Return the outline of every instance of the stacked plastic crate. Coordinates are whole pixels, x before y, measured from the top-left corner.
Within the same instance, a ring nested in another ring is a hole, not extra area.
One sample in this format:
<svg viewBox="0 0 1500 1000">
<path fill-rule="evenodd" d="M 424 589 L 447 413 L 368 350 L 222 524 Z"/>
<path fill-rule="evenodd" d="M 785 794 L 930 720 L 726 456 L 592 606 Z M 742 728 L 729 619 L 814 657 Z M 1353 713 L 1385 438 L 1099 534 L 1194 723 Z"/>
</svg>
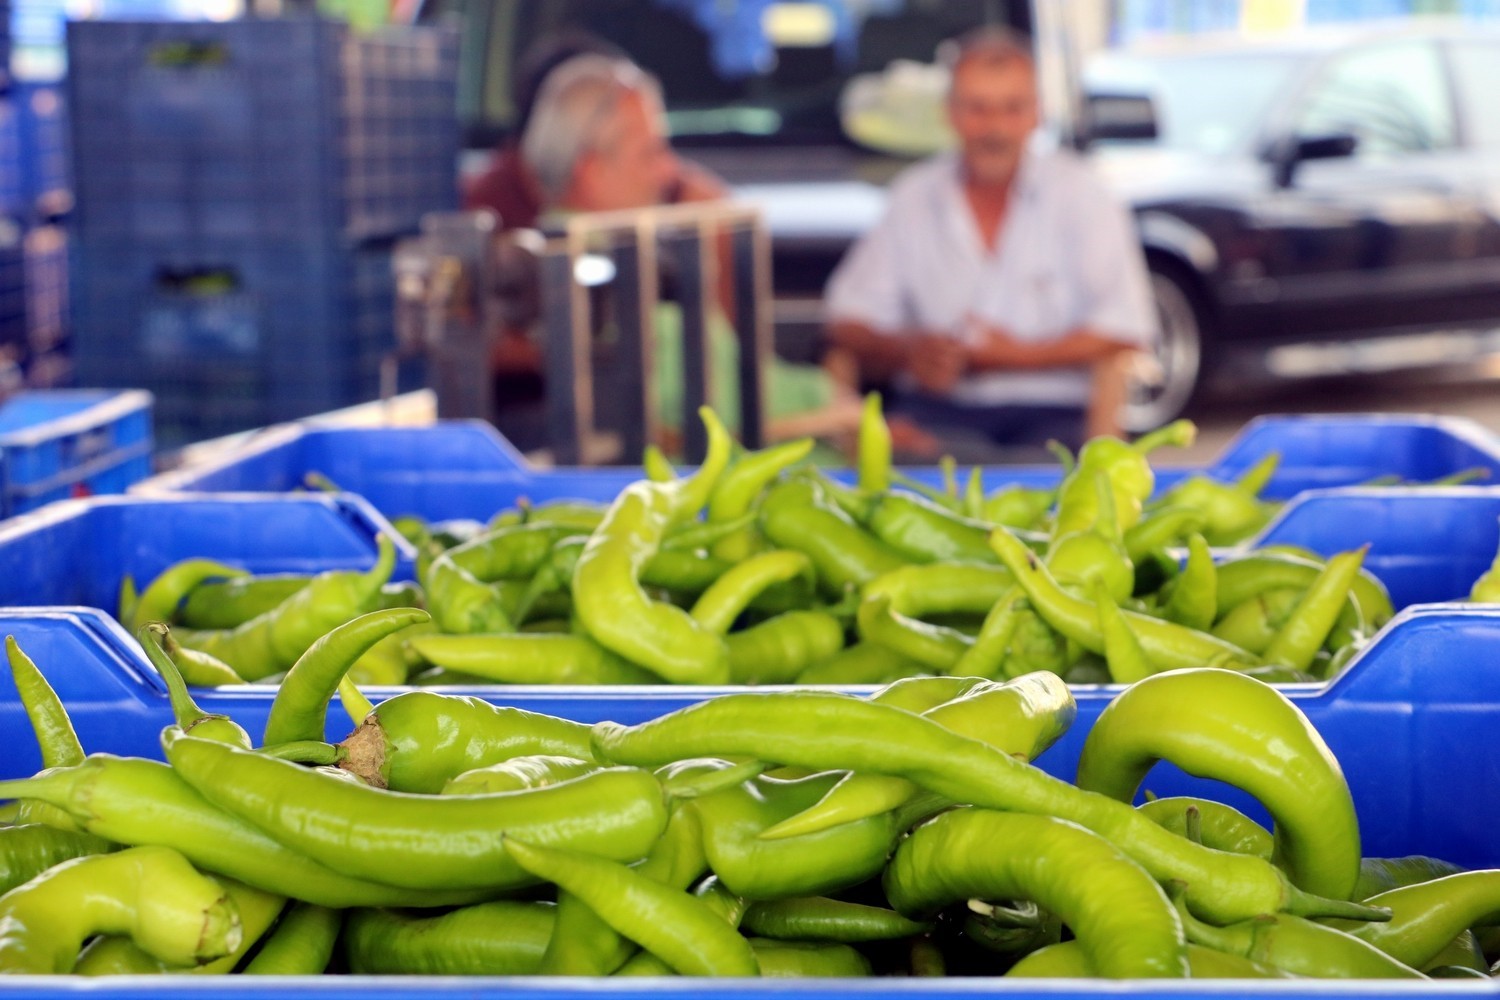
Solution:
<svg viewBox="0 0 1500 1000">
<path fill-rule="evenodd" d="M 349 405 L 378 396 L 382 362 L 394 348 L 390 247 L 395 237 L 415 230 L 423 214 L 456 204 L 456 33 L 441 27 L 407 27 L 358 36 L 340 24 L 311 18 L 220 23 L 80 22 L 69 27 L 69 100 L 76 179 L 74 246 L 75 353 L 80 381 L 93 385 L 146 387 L 155 393 L 158 442 L 167 447 Z"/>
<path fill-rule="evenodd" d="M 0 398 L 21 385 L 23 367 L 28 355 L 24 293 L 24 273 L 22 244 L 27 214 L 22 190 L 18 120 L 9 71 L 10 41 L 10 0 L 0 0 Z"/>
<path fill-rule="evenodd" d="M 72 365 L 69 353 L 68 268 L 68 233 L 59 222 L 72 208 L 72 195 L 68 165 L 63 94 L 60 84 L 17 83 L 13 89 L 19 164 L 19 181 L 25 227 L 21 242 L 23 285 L 22 304 L 27 342 L 26 381 L 34 389 L 72 385 Z"/>
</svg>

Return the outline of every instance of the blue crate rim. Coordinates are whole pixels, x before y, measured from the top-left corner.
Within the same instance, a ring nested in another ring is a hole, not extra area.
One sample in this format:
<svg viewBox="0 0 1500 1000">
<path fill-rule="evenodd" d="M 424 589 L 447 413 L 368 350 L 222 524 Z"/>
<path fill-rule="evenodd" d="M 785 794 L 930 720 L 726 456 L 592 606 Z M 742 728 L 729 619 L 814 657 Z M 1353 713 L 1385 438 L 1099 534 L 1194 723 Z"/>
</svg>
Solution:
<svg viewBox="0 0 1500 1000">
<path fill-rule="evenodd" d="M 0 433 L 0 447 L 35 447 L 59 437 L 87 432 L 107 423 L 112 423 L 152 407 L 154 398 L 150 391 L 138 389 L 109 390 L 89 389 L 33 390 L 55 399 L 72 397 L 97 399 L 96 403 L 76 413 L 7 433 Z M 21 393 L 17 399 L 30 393 Z"/>
<path fill-rule="evenodd" d="M 318 414 L 310 417 L 227 436 L 222 447 L 216 447 L 213 440 L 192 445 L 193 449 L 201 449 L 210 457 L 185 463 L 180 468 L 161 473 L 131 487 L 130 492 L 142 495 L 177 492 L 185 488 L 181 485 L 221 471 L 281 447 L 290 445 L 315 432 L 366 432 L 439 430 L 450 427 L 466 427 L 476 429 L 495 442 L 513 468 L 493 470 L 511 472 L 520 477 L 530 477 L 538 472 L 547 473 L 531 465 L 515 447 L 488 422 L 477 418 L 441 420 L 428 425 L 352 426 L 323 421 Z"/>
<path fill-rule="evenodd" d="M 5 493 L 9 497 L 24 500 L 66 487 L 99 474 L 143 458 L 149 458 L 153 445 L 149 439 L 121 449 L 116 449 L 81 464 L 68 467 L 49 479 L 20 486 L 8 486 Z"/>
<path fill-rule="evenodd" d="M 1500 484 L 1477 486 L 1426 486 L 1418 484 L 1406 486 L 1345 486 L 1312 488 L 1301 491 L 1286 501 L 1270 522 L 1256 535 L 1222 551 L 1238 553 L 1252 550 L 1267 544 L 1267 538 L 1273 538 L 1285 522 L 1297 516 L 1299 511 L 1305 507 L 1315 507 L 1344 498 L 1355 498 L 1364 500 L 1395 499 L 1420 499 L 1429 498 L 1434 502 L 1457 499 L 1476 498 L 1491 499 L 1500 498 Z"/>
<path fill-rule="evenodd" d="M 221 996 L 279 997 L 288 995 L 353 1000 L 365 997 L 456 996 L 502 1000 L 575 1000 L 594 996 L 646 1000 L 664 993 L 679 996 L 702 996 L 711 989 L 716 996 L 803 998 L 821 997 L 1030 996 L 1213 997 L 1250 998 L 1272 995 L 1292 998 L 1357 997 L 1372 998 L 1494 996 L 1500 986 L 1473 980 L 1392 981 L 1384 980 L 1167 980 L 1010 979 L 992 976 L 921 979 L 916 986 L 910 978 L 714 979 L 711 984 L 692 977 L 594 977 L 578 978 L 527 976 L 386 976 L 354 975 L 288 976 L 269 982 L 258 976 L 200 976 L 110 976 L 78 982 L 60 976 L 16 976 L 13 983 L 28 996 L 72 995 L 117 998 L 160 995 L 209 998 Z"/>
<path fill-rule="evenodd" d="M 1239 458 L 1239 452 L 1250 445 L 1263 428 L 1283 424 L 1316 425 L 1364 424 L 1376 427 L 1419 427 L 1440 431 L 1500 464 L 1500 439 L 1473 418 L 1445 415 L 1383 411 L 1276 414 L 1260 414 L 1249 420 L 1204 468 L 1207 472 L 1219 472 Z M 1172 452 L 1162 451 L 1160 460 L 1153 458 L 1152 467 L 1167 469 L 1184 467 L 1171 461 Z"/>
<path fill-rule="evenodd" d="M 92 510 L 115 506 L 156 506 L 168 511 L 171 507 L 228 503 L 257 505 L 304 504 L 324 507 L 368 533 L 373 538 L 383 535 L 395 544 L 398 560 L 410 561 L 416 559 L 416 549 L 367 500 L 355 494 L 309 491 L 295 494 L 236 493 L 114 494 L 57 501 L 0 521 L 0 545 L 11 539 L 24 537 L 38 530 L 87 516 Z"/>
</svg>

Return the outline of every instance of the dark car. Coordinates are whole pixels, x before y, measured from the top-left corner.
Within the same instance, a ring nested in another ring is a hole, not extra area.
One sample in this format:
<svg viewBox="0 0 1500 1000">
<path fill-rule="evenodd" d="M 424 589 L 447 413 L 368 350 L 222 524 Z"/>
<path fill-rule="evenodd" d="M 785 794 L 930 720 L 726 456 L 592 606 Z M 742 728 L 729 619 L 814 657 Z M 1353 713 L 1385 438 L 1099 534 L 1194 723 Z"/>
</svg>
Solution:
<svg viewBox="0 0 1500 1000">
<path fill-rule="evenodd" d="M 1348 373 L 1462 361 L 1492 349 L 1500 320 L 1500 34 L 1470 26 L 1307 38 L 1292 44 L 1231 44 L 1173 52 L 1117 54 L 1093 62 L 1085 86 L 1094 95 L 1147 95 L 1154 105 L 1158 136 L 1150 140 L 1094 143 L 1094 160 L 1135 208 L 1164 328 L 1157 372 L 1135 399 L 1130 424 L 1143 428 L 1172 418 L 1214 377 Z"/>
</svg>

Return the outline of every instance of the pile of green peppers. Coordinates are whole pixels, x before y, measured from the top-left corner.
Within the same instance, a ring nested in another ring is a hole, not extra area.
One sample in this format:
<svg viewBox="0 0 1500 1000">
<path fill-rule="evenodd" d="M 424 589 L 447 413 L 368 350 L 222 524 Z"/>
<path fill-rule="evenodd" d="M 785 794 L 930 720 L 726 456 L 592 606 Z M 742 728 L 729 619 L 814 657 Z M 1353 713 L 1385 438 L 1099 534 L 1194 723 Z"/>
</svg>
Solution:
<svg viewBox="0 0 1500 1000">
<path fill-rule="evenodd" d="M 84 752 L 62 705 L 35 664 L 9 639 L 8 662 L 42 751 L 43 772 L 0 784 L 12 822 L 0 828 L 0 973 L 495 975 L 813 977 L 984 975 L 1133 978 L 1363 978 L 1488 977 L 1490 925 L 1500 918 L 1500 871 L 1461 871 L 1434 858 L 1364 859 L 1354 805 L 1338 763 L 1301 711 L 1274 688 L 1236 671 L 1199 667 L 1160 672 L 1124 688 L 1087 734 L 1075 784 L 1053 778 L 1031 763 L 1067 731 L 1077 711 L 1067 683 L 1046 670 L 1002 681 L 946 675 L 902 679 L 863 697 L 812 689 L 726 694 L 635 725 L 585 724 L 415 688 L 372 707 L 343 675 L 363 650 L 422 611 L 372 611 L 321 636 L 287 672 L 260 740 L 226 717 L 201 712 L 163 645 L 165 627 L 148 623 L 140 635 L 172 694 L 173 719 L 160 738 L 166 762 Z M 1160 760 L 1248 791 L 1273 817 L 1274 832 L 1212 800 L 1164 799 L 1132 805 L 1150 768 Z M 336 687 L 360 726 L 340 745 L 322 742 L 326 703 Z"/>
<path fill-rule="evenodd" d="M 916 675 L 976 676 L 999 680 L 1047 669 L 1074 683 L 1131 682 L 1176 667 L 1209 665 L 1240 670 L 1270 682 L 1316 682 L 1333 677 L 1394 613 L 1388 595 L 1354 550 L 1325 560 L 1305 551 L 1216 548 L 1263 525 L 1268 507 L 1256 498 L 1277 465 L 1274 453 L 1232 485 L 1191 477 L 1156 498 L 1151 450 L 1192 440 L 1193 425 L 1181 421 L 1132 443 L 1102 437 L 1086 443 L 1055 488 L 982 490 L 977 469 L 964 488 L 927 489 L 894 471 L 878 396 L 870 397 L 861 433 L 857 485 L 843 485 L 804 463 L 813 445 L 806 439 L 755 451 L 739 450 L 712 411 L 703 411 L 710 444 L 704 464 L 684 478 L 652 455 L 647 478 L 626 487 L 612 503 L 560 501 L 501 510 L 488 525 L 402 523 L 421 551 L 418 584 L 392 585 L 390 549 L 368 573 L 256 576 L 208 560 L 186 559 L 122 602 L 121 617 L 131 627 L 158 620 L 174 625 L 172 654 L 193 685 L 276 680 L 321 633 L 364 612 L 405 606 L 425 608 L 432 618 L 395 631 L 361 658 L 350 676 L 366 684 L 878 684 Z"/>
</svg>

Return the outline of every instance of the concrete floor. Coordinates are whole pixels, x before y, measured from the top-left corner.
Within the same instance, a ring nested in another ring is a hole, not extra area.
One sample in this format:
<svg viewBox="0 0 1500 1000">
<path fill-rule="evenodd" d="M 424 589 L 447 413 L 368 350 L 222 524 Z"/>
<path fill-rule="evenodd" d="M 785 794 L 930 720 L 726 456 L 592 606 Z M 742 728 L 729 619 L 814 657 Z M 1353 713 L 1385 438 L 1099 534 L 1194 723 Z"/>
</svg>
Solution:
<svg viewBox="0 0 1500 1000">
<path fill-rule="evenodd" d="M 1248 420 L 1265 413 L 1400 412 L 1466 417 L 1500 434 L 1500 357 L 1479 365 L 1405 373 L 1291 382 L 1221 394 L 1195 407 L 1188 415 L 1199 424 L 1199 438 L 1193 446 L 1161 457 L 1172 464 L 1198 464 L 1212 459 Z"/>
</svg>

